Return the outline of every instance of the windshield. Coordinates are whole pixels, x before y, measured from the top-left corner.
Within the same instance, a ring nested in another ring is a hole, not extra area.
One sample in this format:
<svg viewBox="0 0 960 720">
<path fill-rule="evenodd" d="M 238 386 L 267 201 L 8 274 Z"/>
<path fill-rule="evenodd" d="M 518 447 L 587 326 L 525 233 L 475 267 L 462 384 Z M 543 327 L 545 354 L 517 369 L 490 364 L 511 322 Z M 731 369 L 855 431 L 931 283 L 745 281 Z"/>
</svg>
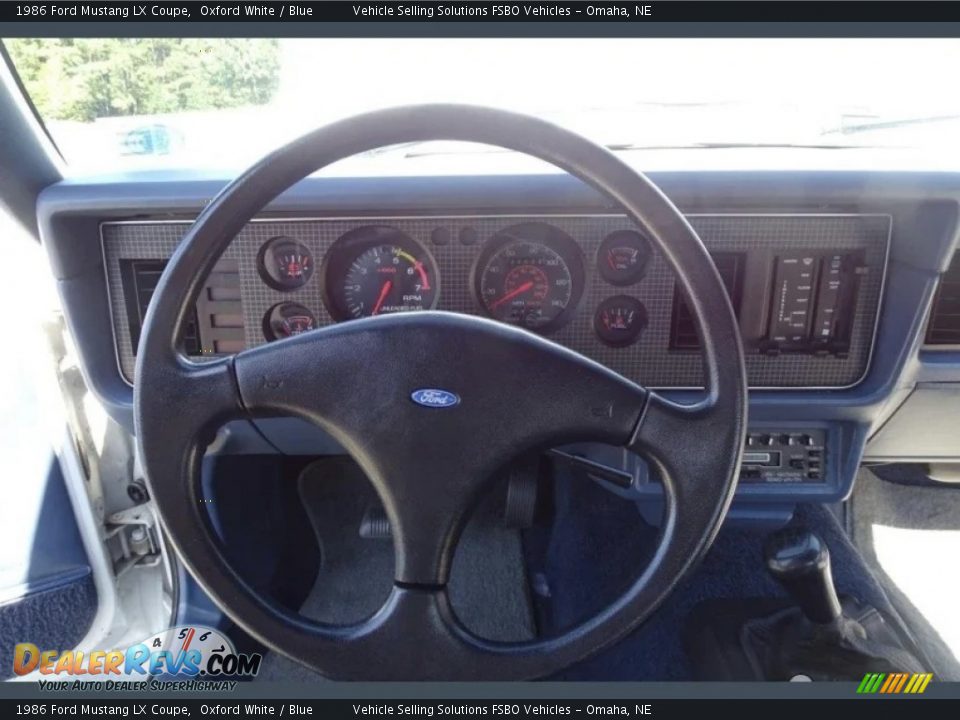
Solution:
<svg viewBox="0 0 960 720">
<path fill-rule="evenodd" d="M 322 39 L 300 40 L 120 39 L 9 39 L 5 43 L 19 76 L 71 171 L 102 171 L 166 167 L 241 168 L 289 139 L 329 121 L 369 109 L 418 102 L 466 102 L 518 110 L 550 119 L 622 152 L 653 153 L 664 150 L 745 148 L 782 159 L 784 149 L 850 150 L 862 147 L 928 153 L 944 164 L 960 165 L 960 96 L 943 82 L 960 63 L 959 40 L 789 39 L 455 39 Z M 423 157 L 464 154 L 469 148 L 448 144 L 387 149 L 382 155 L 414 164 Z"/>
</svg>

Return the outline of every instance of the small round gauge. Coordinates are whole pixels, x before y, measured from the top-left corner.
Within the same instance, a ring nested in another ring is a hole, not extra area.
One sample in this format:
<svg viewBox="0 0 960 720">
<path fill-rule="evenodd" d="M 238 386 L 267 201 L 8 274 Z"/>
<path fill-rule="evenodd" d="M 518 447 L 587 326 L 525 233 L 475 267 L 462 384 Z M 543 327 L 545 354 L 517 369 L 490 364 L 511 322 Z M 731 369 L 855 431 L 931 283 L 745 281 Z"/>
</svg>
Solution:
<svg viewBox="0 0 960 720">
<path fill-rule="evenodd" d="M 331 250 L 325 271 L 328 306 L 333 316 L 340 320 L 394 313 L 430 309 L 436 305 L 438 275 L 435 264 L 426 249 L 408 236 L 393 228 L 381 226 L 366 226 L 350 232 L 340 238 Z"/>
<path fill-rule="evenodd" d="M 559 328 L 571 318 L 583 291 L 584 275 L 581 250 L 575 241 L 556 227 L 543 223 L 523 223 L 506 228 L 494 235 L 484 248 L 478 260 L 475 276 L 476 292 L 482 306 L 492 318 L 538 331 L 545 332 Z"/>
<path fill-rule="evenodd" d="M 310 250 L 301 243 L 288 237 L 273 237 L 261 247 L 258 257 L 258 269 L 263 281 L 278 291 L 290 291 L 301 287 L 309 281 L 314 269 L 314 261 Z"/>
<path fill-rule="evenodd" d="M 649 242 L 641 233 L 630 230 L 620 230 L 607 235 L 601 243 L 597 254 L 597 265 L 600 275 L 608 282 L 614 285 L 623 286 L 637 283 L 643 276 L 652 251 Z"/>
<path fill-rule="evenodd" d="M 316 327 L 316 320 L 312 312 L 307 308 L 297 303 L 283 302 L 272 306 L 265 315 L 263 323 L 263 329 L 266 339 L 271 341 L 293 336 L 309 331 Z"/>
<path fill-rule="evenodd" d="M 647 322 L 647 314 L 644 305 L 637 299 L 623 295 L 619 295 L 605 299 L 597 309 L 594 319 L 594 327 L 599 338 L 608 345 L 615 346 L 625 346 L 634 343 L 639 337 Z"/>
</svg>

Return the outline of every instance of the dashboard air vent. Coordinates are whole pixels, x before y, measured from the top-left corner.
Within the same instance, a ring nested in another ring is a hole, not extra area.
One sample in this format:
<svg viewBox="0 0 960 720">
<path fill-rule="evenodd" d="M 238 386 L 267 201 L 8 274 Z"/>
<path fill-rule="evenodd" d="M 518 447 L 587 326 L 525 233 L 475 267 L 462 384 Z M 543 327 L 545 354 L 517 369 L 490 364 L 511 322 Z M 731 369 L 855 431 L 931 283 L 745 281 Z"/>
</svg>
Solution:
<svg viewBox="0 0 960 720">
<path fill-rule="evenodd" d="M 166 264 L 166 260 L 135 260 L 120 260 L 120 266 L 128 324 L 130 329 L 133 353 L 136 355 L 144 318 L 149 304 Z M 188 355 L 197 356 L 202 355 L 196 312 L 188 322 L 184 332 L 185 350 Z"/>
<path fill-rule="evenodd" d="M 690 309 L 682 295 L 679 286 L 675 286 L 671 329 L 670 350 L 698 350 L 700 346 L 696 322 Z M 742 294 L 744 257 L 742 253 L 732 252 L 718 252 L 711 255 L 731 300 L 735 313 L 739 317 Z"/>
<path fill-rule="evenodd" d="M 221 259 L 208 277 L 197 301 L 196 307 L 202 351 L 204 355 L 211 354 L 217 355 L 237 353 L 245 349 L 244 322 L 241 300 L 239 264 L 237 260 Z"/>
<path fill-rule="evenodd" d="M 950 265 L 942 277 L 934 300 L 932 314 L 928 325 L 926 337 L 926 344 L 936 346 L 960 346 L 960 250 L 954 254 Z"/>
</svg>

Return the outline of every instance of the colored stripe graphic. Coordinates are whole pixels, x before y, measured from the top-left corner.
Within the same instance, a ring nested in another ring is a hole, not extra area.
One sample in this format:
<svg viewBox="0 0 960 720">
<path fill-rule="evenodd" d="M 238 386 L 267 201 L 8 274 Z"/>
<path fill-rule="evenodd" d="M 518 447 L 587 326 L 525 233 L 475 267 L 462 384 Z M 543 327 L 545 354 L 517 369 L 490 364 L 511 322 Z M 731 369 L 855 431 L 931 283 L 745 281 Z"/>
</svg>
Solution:
<svg viewBox="0 0 960 720">
<path fill-rule="evenodd" d="M 901 678 L 896 687 L 892 692 L 897 693 L 901 692 L 908 679 L 909 674 L 905 673 L 901 673 Z"/>
<path fill-rule="evenodd" d="M 885 676 L 884 674 L 874 673 L 867 673 L 864 677 L 857 691 L 860 694 L 872 694 L 876 692 Z"/>
<path fill-rule="evenodd" d="M 890 674 L 880 673 L 867 673 L 863 678 L 857 689 L 857 694 L 923 694 L 933 677 L 932 673 L 894 673 Z"/>
<path fill-rule="evenodd" d="M 886 680 L 881 687 L 879 691 L 881 694 L 885 694 L 889 692 L 892 685 L 893 685 L 897 682 L 899 678 L 899 674 L 895 673 L 889 675 Z"/>
<path fill-rule="evenodd" d="M 923 693 L 932 678 L 932 674 L 927 673 L 921 674 L 914 675 L 916 679 L 912 681 L 912 687 L 909 692 L 912 694 L 919 694 Z"/>
</svg>

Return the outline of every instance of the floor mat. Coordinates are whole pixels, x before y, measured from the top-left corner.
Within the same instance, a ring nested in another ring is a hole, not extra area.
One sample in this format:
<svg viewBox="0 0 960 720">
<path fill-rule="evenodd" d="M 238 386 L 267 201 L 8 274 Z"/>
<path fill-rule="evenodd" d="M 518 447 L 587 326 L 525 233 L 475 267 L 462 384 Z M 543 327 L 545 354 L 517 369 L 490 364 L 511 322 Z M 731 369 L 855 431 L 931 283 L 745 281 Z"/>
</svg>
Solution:
<svg viewBox="0 0 960 720">
<path fill-rule="evenodd" d="M 681 631 L 691 611 L 700 601 L 713 598 L 784 597 L 783 591 L 765 572 L 761 548 L 766 532 L 725 526 L 701 566 L 671 596 L 649 621 L 614 647 L 562 673 L 555 679 L 612 681 L 623 680 L 689 680 L 692 668 L 682 646 Z M 559 484 L 558 525 L 548 544 L 552 558 L 543 569 L 550 574 L 552 621 L 564 626 L 595 610 L 595 598 L 613 598 L 631 570 L 639 571 L 653 546 L 656 532 L 641 520 L 635 509 L 591 483 Z M 356 531 L 371 489 L 353 465 L 326 464 L 310 468 L 310 481 L 303 484 L 315 509 L 310 515 L 326 548 L 324 567 L 304 607 L 305 614 L 343 622 L 374 611 L 380 605 L 369 598 L 388 592 L 392 557 L 388 542 L 359 540 Z M 472 596 L 475 630 L 486 621 L 495 630 L 503 617 L 513 624 L 513 633 L 532 637 L 534 627 L 519 558 L 519 541 L 515 533 L 498 528 L 490 512 L 480 514 L 479 526 L 467 530 L 454 564 L 451 594 L 463 605 Z M 830 547 L 837 590 L 871 604 L 893 618 L 901 617 L 832 512 L 821 506 L 800 506 L 795 519 L 822 535 Z M 272 652 L 266 659 L 259 678 L 316 682 L 323 679 Z M 341 548 L 324 528 L 340 526 L 343 532 L 333 534 L 344 541 Z M 321 503 L 326 492 L 339 508 L 328 519 L 322 510 L 335 507 L 333 502 Z M 359 573 L 358 565 L 381 565 L 377 573 Z M 343 614 L 351 604 L 356 606 L 351 618 Z"/>
<path fill-rule="evenodd" d="M 359 530 L 364 513 L 380 504 L 376 494 L 356 464 L 347 458 L 337 457 L 317 461 L 306 468 L 299 479 L 300 494 L 317 536 L 323 558 L 315 583 L 300 611 L 304 617 L 332 624 L 348 624 L 368 618 L 380 608 L 392 588 L 394 564 L 393 543 L 388 539 L 366 539 L 360 537 Z M 478 508 L 461 537 L 451 570 L 450 591 L 452 605 L 460 620 L 476 634 L 494 640 L 520 640 L 532 638 L 536 634 L 526 580 L 519 532 L 505 527 L 500 523 L 498 506 L 492 496 L 490 501 Z M 257 679 L 317 682 L 324 678 L 276 653 L 269 653 Z"/>
<path fill-rule="evenodd" d="M 700 567 L 680 584 L 661 607 L 644 625 L 611 648 L 561 673 L 556 679 L 587 681 L 674 681 L 692 679 L 692 666 L 682 644 L 682 631 L 692 611 L 700 602 L 711 599 L 784 598 L 785 593 L 766 571 L 762 555 L 762 546 L 767 533 L 750 528 L 724 526 Z M 654 535 L 634 510 L 631 531 L 620 521 L 615 533 L 605 533 L 605 526 L 585 525 L 581 516 L 571 528 L 571 519 L 558 518 L 564 534 L 574 534 L 563 541 L 564 561 L 551 563 L 551 586 L 554 600 L 574 604 L 578 607 L 556 609 L 554 614 L 567 618 L 582 616 L 583 593 L 560 592 L 560 585 L 570 587 L 589 577 L 593 578 L 592 593 L 610 603 L 622 578 L 598 576 L 589 565 L 595 561 L 589 554 L 574 552 L 590 543 L 602 546 L 605 565 L 635 578 L 643 566 L 637 559 L 650 553 L 639 553 L 634 542 L 626 542 L 628 534 L 653 539 Z M 821 535 L 830 547 L 835 582 L 840 593 L 852 596 L 872 605 L 891 618 L 901 617 L 831 511 L 821 505 L 802 505 L 797 508 L 795 520 Z M 573 499 L 561 506 L 560 513 L 577 513 L 579 508 L 594 506 L 592 513 L 597 518 L 626 512 L 626 508 L 615 509 L 614 503 L 622 502 L 607 494 L 610 506 L 606 511 L 594 485 L 571 483 L 568 489 L 558 488 L 561 493 L 573 493 Z"/>
<path fill-rule="evenodd" d="M 956 608 L 960 585 L 955 559 L 960 556 L 960 488 L 947 486 L 905 485 L 884 481 L 866 468 L 859 473 L 851 505 L 852 530 L 856 543 L 886 588 L 894 604 L 907 620 L 925 650 L 937 664 L 954 673 L 954 679 L 960 679 L 960 620 Z"/>
</svg>

